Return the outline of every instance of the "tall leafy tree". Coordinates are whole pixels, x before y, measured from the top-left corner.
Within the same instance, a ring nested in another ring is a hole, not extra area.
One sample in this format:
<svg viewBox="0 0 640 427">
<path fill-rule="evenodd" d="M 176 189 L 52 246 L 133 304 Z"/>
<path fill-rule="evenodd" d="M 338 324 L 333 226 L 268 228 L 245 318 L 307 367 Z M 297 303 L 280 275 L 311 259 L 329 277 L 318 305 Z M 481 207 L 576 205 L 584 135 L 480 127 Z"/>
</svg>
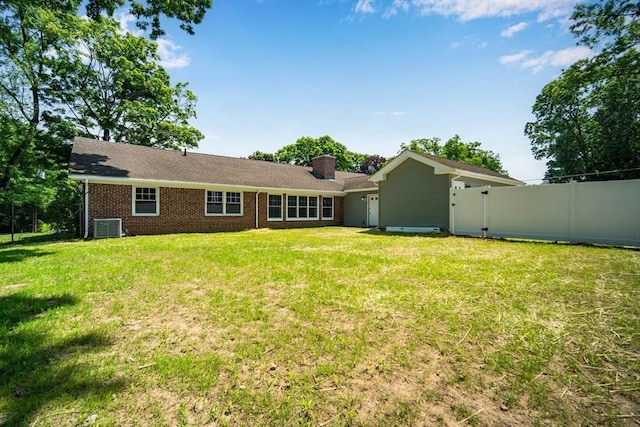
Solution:
<svg viewBox="0 0 640 427">
<path fill-rule="evenodd" d="M 73 24 L 75 20 L 73 5 L 63 1 L 59 2 L 59 8 L 49 8 L 51 2 L 15 0 L 0 3 L 0 112 L 4 117 L 5 123 L 12 122 L 21 129 L 12 141 L 3 146 L 4 160 L 0 168 L 0 190 L 6 190 L 10 184 L 10 177 L 19 164 L 23 156 L 33 144 L 39 131 L 44 111 L 56 102 L 55 97 L 50 90 L 53 74 L 52 69 L 56 59 L 56 52 L 63 52 L 74 40 Z"/>
<path fill-rule="evenodd" d="M 12 142 L 3 145 L 0 168 L 0 191 L 6 190 L 26 153 L 36 147 L 38 132 L 46 131 L 45 118 L 49 117 L 58 122 L 66 113 L 80 113 L 78 106 L 80 87 L 84 90 L 87 111 L 92 93 L 87 93 L 88 86 L 72 87 L 69 80 L 75 72 L 88 83 L 88 62 L 78 61 L 80 45 L 78 41 L 89 24 L 78 16 L 80 0 L 5 0 L 0 3 L 0 113 L 6 120 L 18 123 L 22 130 Z M 120 55 L 107 65 L 113 69 L 128 66 L 131 72 L 128 81 L 106 78 L 103 83 L 123 86 L 112 91 L 121 93 L 137 91 L 140 96 L 129 101 L 129 114 L 122 117 L 129 123 L 139 123 L 127 128 L 131 143 L 135 137 L 147 144 L 175 147 L 177 136 L 184 137 L 184 145 L 193 146 L 202 135 L 186 126 L 187 119 L 193 116 L 195 99 L 183 83 L 170 87 L 167 73 L 157 67 L 151 70 L 143 66 L 136 73 L 126 61 L 127 55 Z M 192 32 L 192 25 L 202 21 L 205 9 L 211 4 L 210 0 L 161 1 L 147 1 L 144 6 L 133 0 L 98 0 L 86 2 L 90 15 L 97 23 L 86 35 L 97 41 L 96 30 L 110 23 L 101 13 L 111 14 L 119 7 L 129 3 L 141 27 L 150 26 L 152 37 L 162 35 L 159 17 L 163 15 L 181 20 L 187 32 Z M 85 134 L 86 127 L 79 115 L 75 122 Z M 139 52 L 144 51 L 145 42 L 138 41 Z M 158 135 L 155 141 L 149 137 L 149 133 L 155 131 Z M 76 95 L 76 102 L 70 102 L 69 95 Z M 106 47 L 102 51 L 103 57 L 109 51 Z M 153 58 L 148 55 L 147 60 L 153 64 Z M 94 114 L 101 120 L 105 115 Z M 93 111 L 99 110 L 94 102 Z M 110 44 L 102 37 L 105 46 Z M 112 54 L 116 48 L 111 43 Z M 105 126 L 110 131 L 116 127 Z"/>
<path fill-rule="evenodd" d="M 78 16 L 79 0 L 7 0 L 0 2 L 0 136 L 0 212 L 6 212 L 8 204 L 41 213 L 58 228 L 71 229 L 77 194 L 77 187 L 65 179 L 70 148 L 69 138 L 78 134 L 172 148 L 196 146 L 203 135 L 187 123 L 195 114 L 195 97 L 182 82 L 172 86 L 167 73 L 157 63 L 156 45 L 146 39 L 123 33 L 112 19 L 101 15 L 93 21 Z"/>
<path fill-rule="evenodd" d="M 462 141 L 459 135 L 455 135 L 442 144 L 440 138 L 425 138 L 415 139 L 407 143 L 401 144 L 401 151 L 406 150 L 410 150 L 422 153 L 432 154 L 432 155 L 452 160 L 455 160 L 481 167 L 505 174 L 507 173 L 502 164 L 499 155 L 490 150 L 481 149 L 481 143 L 476 141 L 466 143 Z"/>
<path fill-rule="evenodd" d="M 604 0 L 599 2 L 577 5 L 572 17 L 575 23 L 570 27 L 581 43 L 593 48 L 598 47 L 602 50 L 591 59 L 579 61 L 563 71 L 560 77 L 546 85 L 538 96 L 533 106 L 534 121 L 526 124 L 525 133 L 531 140 L 533 155 L 538 159 L 547 161 L 547 178 L 552 181 L 625 179 L 640 177 L 640 71 L 640 54 L 637 49 L 640 38 L 640 2 L 628 0 Z"/>
<path fill-rule="evenodd" d="M 172 148 L 195 147 L 204 136 L 201 132 L 189 125 L 189 119 L 195 117 L 195 95 L 187 89 L 187 83 L 182 83 L 172 86 L 168 74 L 158 63 L 159 59 L 156 44 L 144 38 L 122 32 L 117 22 L 107 18 L 96 22 L 81 20 L 78 24 L 79 38 L 77 47 L 67 55 L 59 56 L 54 69 L 56 76 L 54 87 L 60 98 L 60 107 L 57 112 L 73 121 L 81 134 L 109 141 L 126 142 L 142 145 Z"/>
<path fill-rule="evenodd" d="M 547 177 L 567 176 L 579 172 L 583 173 L 594 169 L 595 158 L 589 142 L 593 139 L 593 125 L 590 121 L 590 103 L 585 89 L 582 85 L 582 78 L 583 74 L 580 63 L 571 67 L 558 79 L 546 85 L 534 104 L 533 111 L 537 121 L 526 124 L 525 134 L 530 138 L 535 159 L 547 159 Z"/>
<path fill-rule="evenodd" d="M 282 163 L 288 163 L 305 166 L 311 166 L 313 158 L 324 154 L 328 154 L 336 157 L 336 169 L 342 171 L 357 172 L 366 157 L 366 155 L 349 151 L 346 146 L 325 135 L 318 138 L 306 137 L 299 138 L 295 143 L 287 145 L 279 149 L 274 155 L 277 162 Z"/>
</svg>

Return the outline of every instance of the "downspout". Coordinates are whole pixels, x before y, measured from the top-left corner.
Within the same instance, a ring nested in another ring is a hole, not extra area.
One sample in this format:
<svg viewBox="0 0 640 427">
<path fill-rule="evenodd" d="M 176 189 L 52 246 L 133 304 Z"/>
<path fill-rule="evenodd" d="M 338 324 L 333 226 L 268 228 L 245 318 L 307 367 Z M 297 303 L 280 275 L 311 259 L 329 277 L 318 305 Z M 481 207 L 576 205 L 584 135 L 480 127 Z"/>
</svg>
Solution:
<svg viewBox="0 0 640 427">
<path fill-rule="evenodd" d="M 84 206 L 85 210 L 84 215 L 85 222 L 84 220 L 85 225 L 84 236 L 83 238 L 86 239 L 88 238 L 89 226 L 89 205 L 88 207 L 89 199 L 89 189 L 88 185 L 89 185 L 88 179 L 84 179 Z"/>
<path fill-rule="evenodd" d="M 259 199 L 258 195 L 262 193 L 261 190 L 258 190 L 256 194 L 255 205 L 255 228 L 258 229 L 259 229 L 259 214 L 258 203 Z"/>
</svg>

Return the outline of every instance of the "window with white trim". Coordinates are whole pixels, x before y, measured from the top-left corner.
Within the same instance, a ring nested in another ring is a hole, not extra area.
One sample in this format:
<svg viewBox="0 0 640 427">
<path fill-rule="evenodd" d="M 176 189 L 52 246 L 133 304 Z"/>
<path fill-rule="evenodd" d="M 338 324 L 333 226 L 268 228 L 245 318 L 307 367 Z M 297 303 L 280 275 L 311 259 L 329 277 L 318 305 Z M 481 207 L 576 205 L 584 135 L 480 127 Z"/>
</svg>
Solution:
<svg viewBox="0 0 640 427">
<path fill-rule="evenodd" d="M 241 214 L 241 197 L 239 192 L 227 192 L 226 195 L 225 214 Z"/>
<path fill-rule="evenodd" d="M 316 197 L 309 197 L 309 201 L 308 206 L 309 204 L 308 213 L 308 217 L 311 218 L 318 218 L 318 198 Z"/>
<path fill-rule="evenodd" d="M 205 211 L 206 215 L 242 215 L 242 197 L 240 192 L 210 191 L 206 191 L 206 204 Z"/>
<path fill-rule="evenodd" d="M 333 219 L 333 197 L 322 197 L 322 219 L 326 219 L 330 220 Z"/>
<path fill-rule="evenodd" d="M 269 194 L 268 197 L 268 220 L 282 220 L 282 195 L 273 195 Z"/>
<path fill-rule="evenodd" d="M 287 198 L 287 219 L 318 219 L 318 198 L 315 196 L 293 196 L 289 195 Z"/>
<path fill-rule="evenodd" d="M 152 187 L 133 187 L 133 215 L 140 216 L 155 216 L 159 214 L 159 189 Z"/>
</svg>

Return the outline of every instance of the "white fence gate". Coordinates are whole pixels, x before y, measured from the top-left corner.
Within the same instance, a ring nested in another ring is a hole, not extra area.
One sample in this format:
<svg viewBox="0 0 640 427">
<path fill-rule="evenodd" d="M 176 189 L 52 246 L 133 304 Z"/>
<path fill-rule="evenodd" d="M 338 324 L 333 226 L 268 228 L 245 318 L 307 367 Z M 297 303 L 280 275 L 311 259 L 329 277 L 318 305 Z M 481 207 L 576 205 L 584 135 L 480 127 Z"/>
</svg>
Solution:
<svg viewBox="0 0 640 427">
<path fill-rule="evenodd" d="M 451 189 L 450 230 L 452 234 L 494 237 L 518 238 L 640 246 L 640 180 L 595 182 L 559 184 L 513 187 L 490 187 L 459 189 Z"/>
</svg>

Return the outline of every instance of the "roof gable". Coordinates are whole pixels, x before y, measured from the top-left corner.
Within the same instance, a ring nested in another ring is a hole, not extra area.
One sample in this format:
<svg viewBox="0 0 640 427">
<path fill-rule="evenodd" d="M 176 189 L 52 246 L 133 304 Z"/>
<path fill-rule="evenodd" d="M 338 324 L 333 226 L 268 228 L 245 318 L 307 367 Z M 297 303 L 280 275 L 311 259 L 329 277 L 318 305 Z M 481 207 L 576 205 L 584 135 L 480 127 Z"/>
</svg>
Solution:
<svg viewBox="0 0 640 427">
<path fill-rule="evenodd" d="M 71 178 L 79 180 L 89 179 L 113 182 L 126 181 L 147 181 L 168 184 L 225 186 L 244 187 L 260 189 L 280 189 L 307 191 L 343 192 L 346 179 L 367 177 L 368 175 L 336 171 L 334 180 L 317 179 L 312 173 L 312 168 L 264 161 L 189 152 L 184 152 L 120 143 L 108 142 L 79 137 L 74 139 L 69 170 Z"/>
<path fill-rule="evenodd" d="M 434 168 L 434 173 L 437 175 L 447 174 L 485 180 L 506 185 L 523 185 L 524 183 L 510 177 L 488 169 L 481 167 L 454 160 L 446 159 L 424 153 L 419 153 L 409 150 L 405 150 L 398 156 L 372 176 L 371 180 L 376 183 L 387 179 L 387 175 L 396 168 L 407 160 L 412 159 Z"/>
</svg>

